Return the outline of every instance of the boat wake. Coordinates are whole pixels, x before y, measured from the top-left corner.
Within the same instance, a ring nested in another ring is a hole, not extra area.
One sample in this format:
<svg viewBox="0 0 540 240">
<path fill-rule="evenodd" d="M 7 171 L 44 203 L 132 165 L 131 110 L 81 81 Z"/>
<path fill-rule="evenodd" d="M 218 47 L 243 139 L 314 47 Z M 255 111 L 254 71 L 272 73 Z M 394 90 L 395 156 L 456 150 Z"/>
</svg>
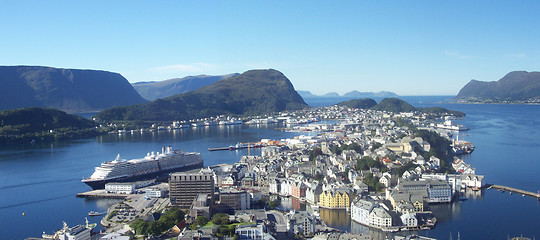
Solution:
<svg viewBox="0 0 540 240">
<path fill-rule="evenodd" d="M 19 184 L 14 185 L 2 186 L 1 185 L 0 190 L 6 189 L 10 189 L 15 188 L 28 186 L 35 185 L 53 183 L 65 182 L 74 181 L 78 181 L 81 179 L 57 179 L 59 180 L 43 181 L 35 182 Z"/>
<path fill-rule="evenodd" d="M 65 195 L 55 197 L 37 200 L 24 202 L 20 202 L 16 204 L 8 205 L 4 206 L 0 206 L 0 209 L 5 209 L 10 208 L 23 206 L 33 204 L 46 202 L 44 201 L 50 201 L 65 198 L 69 197 L 73 197 L 73 194 L 69 194 Z"/>
</svg>

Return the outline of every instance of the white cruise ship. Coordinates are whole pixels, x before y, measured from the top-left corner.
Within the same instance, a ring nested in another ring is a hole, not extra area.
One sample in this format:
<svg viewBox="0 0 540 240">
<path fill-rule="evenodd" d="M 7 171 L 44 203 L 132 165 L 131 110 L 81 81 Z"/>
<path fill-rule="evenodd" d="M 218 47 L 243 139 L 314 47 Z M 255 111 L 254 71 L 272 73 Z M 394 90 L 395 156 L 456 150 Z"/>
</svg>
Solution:
<svg viewBox="0 0 540 240">
<path fill-rule="evenodd" d="M 99 167 L 96 167 L 94 173 L 88 178 L 83 179 L 82 182 L 85 183 L 94 189 L 103 189 L 106 183 L 111 182 L 121 182 L 139 180 L 153 177 L 182 169 L 203 167 L 203 160 L 199 153 L 192 152 L 186 153 L 180 150 L 173 150 L 171 146 L 163 147 L 161 153 L 149 153 L 144 158 L 128 160 L 120 158 L 119 154 L 115 160 L 102 163 Z"/>
</svg>

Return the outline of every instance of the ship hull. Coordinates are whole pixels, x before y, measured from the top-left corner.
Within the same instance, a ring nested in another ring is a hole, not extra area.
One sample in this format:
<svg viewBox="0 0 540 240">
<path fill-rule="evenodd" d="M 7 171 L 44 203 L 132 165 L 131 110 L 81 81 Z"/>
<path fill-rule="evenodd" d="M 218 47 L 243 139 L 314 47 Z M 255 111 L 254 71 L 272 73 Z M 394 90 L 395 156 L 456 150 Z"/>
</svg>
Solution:
<svg viewBox="0 0 540 240">
<path fill-rule="evenodd" d="M 179 171 L 184 171 L 203 167 L 203 163 L 202 161 L 199 163 L 192 164 L 185 166 L 179 167 L 157 172 L 141 175 L 136 176 L 126 177 L 115 178 L 103 180 L 83 180 L 82 182 L 86 184 L 95 190 L 101 189 L 105 189 L 105 184 L 112 182 L 130 182 L 162 178 L 162 179 L 166 181 L 169 173 Z"/>
</svg>

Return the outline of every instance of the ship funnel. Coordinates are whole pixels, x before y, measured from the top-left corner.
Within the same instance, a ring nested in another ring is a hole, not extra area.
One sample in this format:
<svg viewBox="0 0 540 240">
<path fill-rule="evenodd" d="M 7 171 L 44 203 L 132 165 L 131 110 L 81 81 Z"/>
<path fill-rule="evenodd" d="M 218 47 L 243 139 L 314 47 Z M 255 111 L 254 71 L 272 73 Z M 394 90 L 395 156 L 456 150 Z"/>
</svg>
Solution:
<svg viewBox="0 0 540 240">
<path fill-rule="evenodd" d="M 162 147 L 162 154 L 166 154 L 166 150 L 165 147 Z"/>
</svg>

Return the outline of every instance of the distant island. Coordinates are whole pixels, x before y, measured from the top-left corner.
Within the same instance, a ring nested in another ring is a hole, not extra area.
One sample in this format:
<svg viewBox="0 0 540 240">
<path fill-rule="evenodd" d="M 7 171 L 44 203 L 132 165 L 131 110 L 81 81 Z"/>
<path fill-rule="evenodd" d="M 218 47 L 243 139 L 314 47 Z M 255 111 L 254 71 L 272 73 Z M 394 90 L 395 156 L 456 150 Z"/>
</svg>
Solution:
<svg viewBox="0 0 540 240">
<path fill-rule="evenodd" d="M 44 108 L 34 107 L 32 108 L 26 108 L 11 110 L 0 111 L 0 144 L 12 144 L 39 143 L 60 140 L 68 140 L 91 137 L 107 133 L 94 127 L 97 125 L 94 121 L 77 116 L 69 114 L 59 110 Z"/>
<path fill-rule="evenodd" d="M 0 110 L 4 110 L 31 107 L 39 107 L 54 108 L 69 112 L 91 112 L 103 110 L 115 106 L 123 106 L 146 102 L 133 88 L 125 78 L 120 74 L 111 72 L 94 70 L 66 69 L 37 66 L 0 66 Z"/>
<path fill-rule="evenodd" d="M 398 95 L 392 92 L 385 91 L 377 92 L 360 92 L 356 90 L 351 91 L 346 93 L 342 95 L 338 94 L 339 93 L 332 92 L 322 95 L 317 95 L 313 94 L 309 91 L 303 91 L 299 90 L 298 92 L 304 99 L 311 98 L 336 98 L 340 97 L 347 98 L 383 98 L 398 97 Z"/>
<path fill-rule="evenodd" d="M 409 112 L 414 112 L 416 111 L 430 114 L 439 115 L 451 115 L 457 117 L 462 117 L 466 115 L 462 112 L 456 111 L 440 107 L 420 108 L 416 108 L 408 103 L 400 99 L 396 98 L 385 98 L 378 103 L 372 99 L 367 98 L 365 99 L 354 99 L 342 102 L 337 104 L 339 106 L 345 106 L 350 108 L 369 109 L 380 111 L 392 112 L 396 113 Z"/>
<path fill-rule="evenodd" d="M 211 117 L 225 114 L 232 115 L 249 115 L 266 114 L 288 110 L 298 110 L 308 107 L 302 98 L 295 90 L 289 79 L 277 70 L 269 69 L 267 70 L 252 70 L 216 82 L 193 91 L 163 99 L 158 99 L 152 102 L 122 107 L 114 107 L 101 112 L 96 117 L 101 121 L 120 120 L 163 121 L 184 120 Z"/>
<path fill-rule="evenodd" d="M 455 99 L 459 102 L 470 103 L 515 103 L 536 104 L 540 104 L 540 72 L 513 71 L 507 74 L 504 77 L 497 81 L 486 82 L 484 81 L 472 80 L 461 89 Z"/>
<path fill-rule="evenodd" d="M 181 78 L 175 78 L 167 80 L 161 81 L 141 82 L 133 83 L 132 85 L 139 94 L 145 99 L 151 101 L 155 100 L 159 98 L 166 98 L 171 96 L 188 92 L 196 90 L 200 88 L 211 84 L 217 81 L 233 76 L 238 75 L 237 73 L 232 74 L 212 76 L 207 75 L 189 76 Z"/>
</svg>

